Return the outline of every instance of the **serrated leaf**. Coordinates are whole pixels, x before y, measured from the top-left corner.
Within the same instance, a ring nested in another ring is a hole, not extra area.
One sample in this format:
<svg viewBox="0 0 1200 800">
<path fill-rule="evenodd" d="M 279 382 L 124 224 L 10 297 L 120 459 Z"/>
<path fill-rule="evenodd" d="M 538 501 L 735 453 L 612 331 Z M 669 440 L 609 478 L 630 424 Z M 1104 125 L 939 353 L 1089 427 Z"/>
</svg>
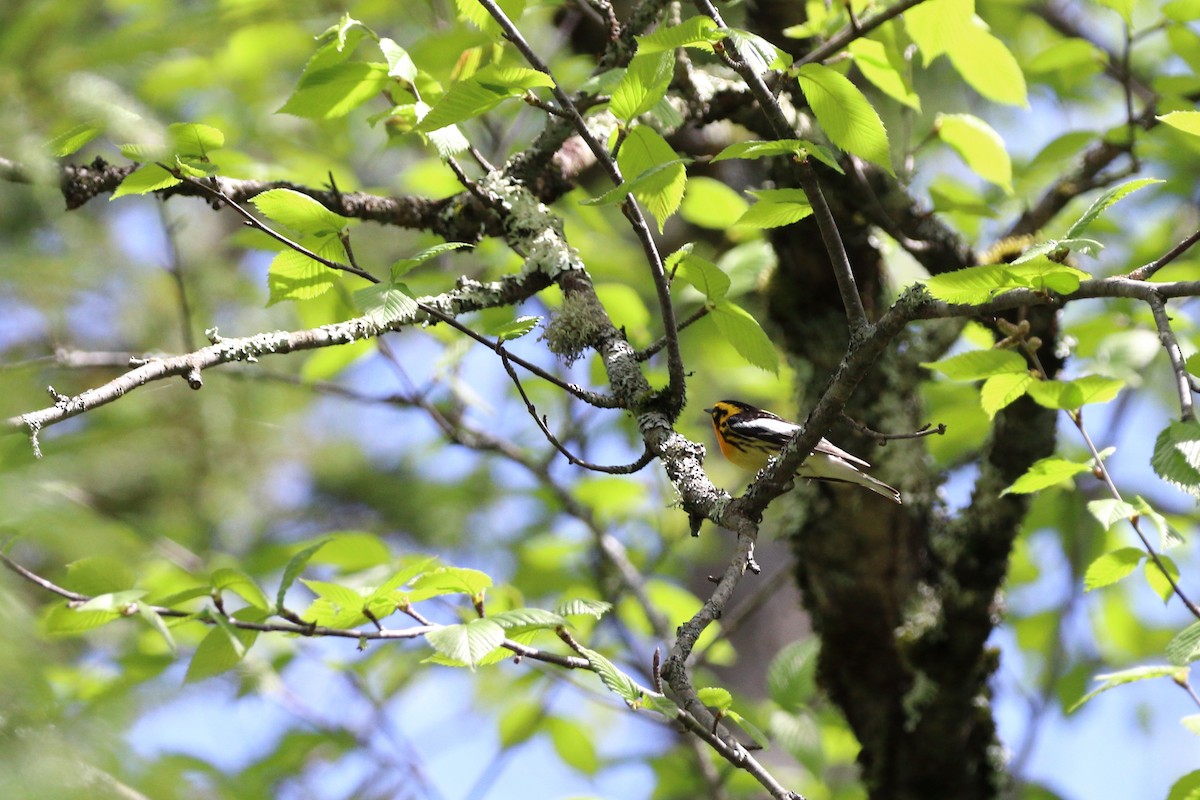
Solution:
<svg viewBox="0 0 1200 800">
<path fill-rule="evenodd" d="M 716 265 L 698 256 L 688 254 L 683 258 L 675 268 L 674 275 L 700 291 L 709 301 L 716 302 L 724 298 L 730 289 L 731 282 L 728 276 Z"/>
<path fill-rule="evenodd" d="M 1200 621 L 1193 623 L 1173 637 L 1165 647 L 1165 653 L 1170 663 L 1177 667 L 1186 665 L 1200 657 Z"/>
<path fill-rule="evenodd" d="M 489 328 L 487 332 L 501 341 L 511 341 L 525 336 L 537 327 L 542 320 L 541 316 L 520 316 L 514 320 Z"/>
<path fill-rule="evenodd" d="M 740 142 L 727 146 L 711 159 L 711 163 L 733 159 L 740 159 L 753 160 L 767 157 L 784 156 L 796 156 L 815 146 L 805 140 L 795 139 L 782 139 L 780 140 L 757 140 Z"/>
<path fill-rule="evenodd" d="M 46 146 L 53 156 L 62 158 L 73 154 L 85 146 L 103 132 L 103 128 L 98 123 L 88 122 L 73 127 L 47 141 Z"/>
<path fill-rule="evenodd" d="M 406 50 L 392 39 L 384 37 L 379 40 L 379 47 L 388 65 L 388 75 L 401 80 L 410 85 L 414 83 L 418 74 L 417 67 Z"/>
<path fill-rule="evenodd" d="M 137 610 L 140 617 L 158 633 L 164 640 L 167 645 L 170 652 L 173 656 L 177 654 L 178 649 L 173 637 L 163 618 L 151 608 L 144 604 L 139 604 Z"/>
<path fill-rule="evenodd" d="M 656 219 L 661 234 L 666 220 L 677 211 L 682 200 L 686 183 L 686 171 L 680 158 L 660 134 L 646 126 L 639 126 L 631 131 L 622 144 L 618 157 L 618 165 L 624 175 L 635 175 L 632 191 L 639 201 L 644 204 Z"/>
<path fill-rule="evenodd" d="M 455 0 L 455 4 L 459 17 L 473 25 L 489 35 L 498 35 L 501 31 L 499 24 L 494 20 L 488 10 L 476 0 Z M 525 10 L 526 0 L 497 0 L 496 4 L 504 13 L 507 18 L 514 22 L 519 21 Z"/>
<path fill-rule="evenodd" d="M 137 169 L 125 177 L 114 191 L 110 197 L 110 201 L 126 195 L 141 195 L 178 185 L 183 182 L 158 164 L 148 164 Z"/>
<path fill-rule="evenodd" d="M 724 711 L 732 706 L 732 694 L 727 690 L 720 687 L 705 687 L 697 690 L 697 695 L 700 702 L 709 707 Z"/>
<path fill-rule="evenodd" d="M 594 600 L 581 598 L 574 598 L 562 602 L 556 607 L 555 612 L 563 617 L 581 615 L 591 616 L 596 619 L 600 619 L 612 609 L 612 604 L 605 601 Z"/>
<path fill-rule="evenodd" d="M 725 713 L 727 717 L 737 723 L 755 742 L 762 749 L 767 749 L 770 745 L 771 739 L 766 733 L 756 726 L 745 717 L 732 709 L 728 709 Z"/>
<path fill-rule="evenodd" d="M 311 119 L 331 119 L 343 117 L 357 107 L 379 95 L 390 80 L 388 64 L 360 62 L 355 61 L 335 64 L 326 68 L 303 74 L 295 90 L 278 112 Z"/>
<path fill-rule="evenodd" d="M 1105 553 L 1093 561 L 1087 568 L 1084 578 L 1084 585 L 1085 591 L 1089 591 L 1114 584 L 1131 574 L 1146 555 L 1142 550 L 1132 547 L 1126 547 Z"/>
<path fill-rule="evenodd" d="M 268 269 L 269 305 L 288 300 L 305 300 L 320 296 L 333 287 L 338 279 L 338 272 L 295 250 L 287 249 L 277 254 L 273 259 Z M 314 241 L 302 241 L 301 244 L 315 245 L 314 253 L 335 263 L 343 263 L 346 258 L 344 247 L 337 237 L 328 236 Z"/>
<path fill-rule="evenodd" d="M 1200 498 L 1200 424 L 1195 421 L 1173 423 L 1162 431 L 1157 438 L 1151 460 L 1151 465 L 1155 472 L 1163 479 L 1194 496 Z"/>
<path fill-rule="evenodd" d="M 940 372 L 950 379 L 958 381 L 972 381 L 1004 374 L 1028 374 L 1028 366 L 1024 358 L 1012 350 L 991 349 L 966 352 L 934 362 L 922 362 L 919 366 Z"/>
<path fill-rule="evenodd" d="M 191 659 L 185 678 L 185 683 L 197 682 L 223 673 L 235 667 L 245 656 L 257 638 L 258 631 L 237 629 L 222 617 L 216 616 L 214 626 L 201 641 Z M 243 609 L 233 615 L 235 619 L 244 619 L 248 621 L 260 621 L 266 617 L 255 609 Z M 256 612 L 252 614 L 243 615 L 243 612 Z"/>
<path fill-rule="evenodd" d="M 1122 380 L 1095 375 L 1068 381 L 1046 380 L 1033 382 L 1027 389 L 1027 393 L 1036 402 L 1045 407 L 1060 410 L 1076 410 L 1087 404 L 1104 403 L 1114 399 L 1126 383 Z"/>
<path fill-rule="evenodd" d="M 419 305 L 405 283 L 386 282 L 369 286 L 356 290 L 353 295 L 355 307 L 363 314 L 370 316 L 382 324 L 386 324 L 397 321 L 412 318 L 419 310 Z"/>
<path fill-rule="evenodd" d="M 1012 194 L 1012 168 L 1010 158 L 1005 148 L 1003 140 L 996 131 L 979 118 L 968 114 L 938 114 L 934 126 L 939 138 L 954 150 L 968 167 L 979 176 L 1000 187 L 1008 194 Z"/>
<path fill-rule="evenodd" d="M 393 280 L 400 278 L 416 267 L 444 253 L 464 249 L 470 249 L 474 245 L 464 242 L 444 242 L 424 249 L 409 257 L 398 260 L 391 265 L 390 273 Z"/>
<path fill-rule="evenodd" d="M 760 228 L 772 228 L 784 226 L 802 220 L 812 214 L 812 208 L 802 189 L 751 190 L 750 194 L 758 199 L 734 224 Z"/>
<path fill-rule="evenodd" d="M 1167 604 L 1175 594 L 1175 588 L 1178 584 L 1180 576 L 1179 568 L 1170 557 L 1160 553 L 1158 557 L 1158 563 L 1148 558 L 1144 568 L 1147 582 L 1153 591 Z M 1163 568 L 1170 576 L 1170 580 L 1164 575 Z M 1161 562 L 1162 569 L 1158 566 Z"/>
<path fill-rule="evenodd" d="M 1139 514 L 1138 510 L 1130 503 L 1112 498 L 1106 498 L 1098 500 L 1090 501 L 1086 505 L 1088 511 L 1100 524 L 1106 531 L 1120 522 L 1131 519 Z"/>
<path fill-rule="evenodd" d="M 225 140 L 224 134 L 219 130 L 211 126 L 194 123 L 173 123 L 167 127 L 167 134 L 170 152 L 182 156 L 207 157 L 211 151 L 220 149 L 224 146 Z"/>
<path fill-rule="evenodd" d="M 819 64 L 806 64 L 800 68 L 797 78 L 804 95 L 822 128 L 832 142 L 845 151 L 876 164 L 889 173 L 893 174 L 886 130 L 880 118 L 861 91 L 847 78 L 834 70 Z"/>
<path fill-rule="evenodd" d="M 487 618 L 504 628 L 508 635 L 530 630 L 552 629 L 566 624 L 566 620 L 561 616 L 553 612 L 538 608 L 520 608 L 489 615 Z"/>
<path fill-rule="evenodd" d="M 589 199 L 581 201 L 580 205 L 595 205 L 600 206 L 615 205 L 623 201 L 629 194 L 634 193 L 645 187 L 652 188 L 658 185 L 661 179 L 660 175 L 670 172 L 672 177 L 681 166 L 690 163 L 690 159 L 678 158 L 654 166 L 631 181 L 627 180 L 621 184 L 609 190 L 599 197 Z"/>
<path fill-rule="evenodd" d="M 974 0 L 927 0 L 904 12 L 905 27 L 922 54 L 924 64 L 928 65 L 936 58 L 947 51 L 952 44 L 959 39 L 972 24 L 975 8 Z"/>
<path fill-rule="evenodd" d="M 1056 457 L 1042 458 L 1030 466 L 1026 472 L 1011 485 L 1001 492 L 1001 496 L 1011 493 L 1018 494 L 1030 493 L 1068 482 L 1075 475 L 1091 471 L 1092 467 L 1088 462 L 1083 464 Z"/>
<path fill-rule="evenodd" d="M 1165 516 L 1156 511 L 1141 495 L 1135 497 L 1132 505 L 1143 518 L 1149 520 L 1155 527 L 1159 534 L 1159 550 L 1166 550 L 1182 544 L 1184 540 L 1182 536 L 1174 527 L 1170 525 Z"/>
<path fill-rule="evenodd" d="M 984 97 L 998 103 L 1024 107 L 1028 105 L 1027 88 L 1022 70 L 1016 59 L 1004 42 L 984 29 L 981 22 L 973 21 L 960 32 L 959 37 L 951 42 L 947 54 L 952 64 L 967 84 Z"/>
<path fill-rule="evenodd" d="M 624 699 L 631 707 L 643 702 L 643 693 L 636 682 L 616 667 L 609 659 L 598 653 L 580 646 L 579 652 L 588 662 L 606 687 Z"/>
<path fill-rule="evenodd" d="M 993 419 L 997 413 L 1018 399 L 1026 393 L 1028 388 L 1036 379 L 1026 371 L 1025 373 L 1009 373 L 991 376 L 985 380 L 980 390 L 980 404 L 989 419 Z"/>
<path fill-rule="evenodd" d="M 455 567 L 443 567 L 422 575 L 412 583 L 411 591 L 413 595 L 420 595 L 424 598 L 446 594 L 459 593 L 475 597 L 480 595 L 493 584 L 491 577 L 478 570 Z"/>
<path fill-rule="evenodd" d="M 1164 182 L 1155 178 L 1142 178 L 1126 182 L 1103 193 L 1068 230 L 1065 238 L 1075 238 L 1080 236 L 1101 213 L 1130 194 L 1147 186 Z"/>
<path fill-rule="evenodd" d="M 711 52 L 712 33 L 718 27 L 710 17 L 699 15 L 687 19 L 677 25 L 661 27 L 649 35 L 635 36 L 638 55 L 648 55 L 683 47 L 696 47 Z"/>
<path fill-rule="evenodd" d="M 959 303 L 972 304 L 985 302 L 1010 283 L 1010 276 L 1005 265 L 984 265 L 965 268 L 933 276 L 924 281 L 924 285 L 933 297 L 948 303 Z"/>
<path fill-rule="evenodd" d="M 283 608 L 285 596 L 288 591 L 316 553 L 332 539 L 326 538 L 304 548 L 291 557 L 285 567 L 277 593 L 276 600 L 276 609 Z"/>
<path fill-rule="evenodd" d="M 338 233 L 352 221 L 331 211 L 309 196 L 293 190 L 280 188 L 269 190 L 254 197 L 251 202 L 261 213 L 269 219 L 301 234 L 320 237 Z"/>
<path fill-rule="evenodd" d="M 1132 668 L 1113 673 L 1098 675 L 1094 679 L 1103 682 L 1101 686 L 1085 695 L 1077 701 L 1066 711 L 1070 714 L 1090 700 L 1108 690 L 1123 685 L 1143 680 L 1165 677 L 1186 680 L 1188 670 L 1179 666 L 1161 665 L 1153 665 Z M 1200 636 L 1200 622 L 1192 624 L 1189 629 L 1198 628 L 1197 636 Z"/>
<path fill-rule="evenodd" d="M 265 611 L 270 609 L 270 605 L 264 592 L 249 576 L 238 570 L 230 568 L 221 568 L 214 571 L 209 578 L 213 589 L 218 590 L 229 589 L 253 606 Z"/>
<path fill-rule="evenodd" d="M 63 604 L 57 604 L 48 611 L 43 619 L 42 628 L 49 635 L 73 635 L 97 628 L 121 618 L 121 614 L 114 611 L 81 611 Z"/>
<path fill-rule="evenodd" d="M 735 28 L 719 28 L 717 32 L 729 39 L 746 62 L 756 74 L 762 76 L 773 70 L 782 70 L 791 66 L 793 60 L 791 56 L 761 36 L 746 30 Z"/>
<path fill-rule="evenodd" d="M 919 112 L 921 108 L 920 97 L 914 90 L 909 79 L 888 56 L 887 47 L 883 42 L 863 37 L 851 42 L 848 49 L 862 75 L 883 93 L 905 106 Z"/>
<path fill-rule="evenodd" d="M 342 585 L 323 581 L 300 579 L 302 583 L 317 595 L 317 599 L 300 615 L 303 620 L 313 624 L 339 628 L 346 628 L 363 622 L 366 618 L 362 612 L 367 600 L 361 591 Z"/>
<path fill-rule="evenodd" d="M 463 663 L 473 670 L 478 666 L 483 658 L 502 646 L 505 638 L 504 628 L 486 617 L 460 624 L 448 625 L 427 632 L 424 637 L 437 652 L 449 658 Z"/>
<path fill-rule="evenodd" d="M 651 110 L 665 95 L 674 74 L 674 57 L 670 50 L 636 55 L 630 62 L 619 84 L 613 89 L 609 106 L 611 112 L 620 120 L 628 124 L 641 115 Z"/>
<path fill-rule="evenodd" d="M 724 299 L 712 305 L 710 315 L 721 334 L 748 363 L 772 373 L 778 373 L 778 356 L 773 343 L 753 316 L 736 304 Z"/>
<path fill-rule="evenodd" d="M 1027 258 L 1023 258 L 1007 266 L 1008 285 L 1003 288 L 1013 288 L 1024 287 L 1040 292 L 1055 292 L 1061 294 L 1070 294 L 1078 289 L 1081 281 L 1091 277 L 1090 274 L 1064 264 L 1057 263 L 1044 256 L 1038 255 Z M 1077 242 L 1083 240 L 1071 240 Z"/>
</svg>

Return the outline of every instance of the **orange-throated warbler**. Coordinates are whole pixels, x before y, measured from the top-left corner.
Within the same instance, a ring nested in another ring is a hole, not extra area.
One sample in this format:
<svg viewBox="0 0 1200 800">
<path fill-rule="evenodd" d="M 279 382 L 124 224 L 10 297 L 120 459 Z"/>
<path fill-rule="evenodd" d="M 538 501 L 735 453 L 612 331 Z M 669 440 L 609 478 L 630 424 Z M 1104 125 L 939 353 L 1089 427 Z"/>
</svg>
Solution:
<svg viewBox="0 0 1200 800">
<path fill-rule="evenodd" d="M 757 472 L 766 466 L 770 457 L 778 455 L 786 443 L 800 430 L 800 426 L 754 406 L 734 400 L 721 400 L 705 411 L 710 414 L 720 449 L 726 458 L 737 466 Z M 899 491 L 867 474 L 861 469 L 870 467 L 869 463 L 839 448 L 822 438 L 796 472 L 797 476 L 811 479 L 849 483 L 864 487 L 896 503 L 902 503 Z"/>
</svg>

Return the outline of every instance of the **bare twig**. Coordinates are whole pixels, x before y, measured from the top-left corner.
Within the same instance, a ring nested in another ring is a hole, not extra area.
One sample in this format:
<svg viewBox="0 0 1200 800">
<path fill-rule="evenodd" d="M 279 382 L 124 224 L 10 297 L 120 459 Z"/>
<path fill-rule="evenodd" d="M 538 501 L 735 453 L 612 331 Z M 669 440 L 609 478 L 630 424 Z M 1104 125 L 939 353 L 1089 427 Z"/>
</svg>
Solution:
<svg viewBox="0 0 1200 800">
<path fill-rule="evenodd" d="M 1148 280 L 1163 268 L 1185 253 L 1200 240 L 1200 230 L 1197 230 L 1158 259 L 1128 273 L 1125 277 L 1131 280 Z"/>
<path fill-rule="evenodd" d="M 932 423 L 928 423 L 916 431 L 908 433 L 885 433 L 874 430 L 843 412 L 841 415 L 843 419 L 861 434 L 872 438 L 881 446 L 886 446 L 888 441 L 921 438 L 933 435 L 945 435 L 947 427 L 944 423 L 933 426 Z"/>
<path fill-rule="evenodd" d="M 1170 319 L 1166 311 L 1165 303 L 1161 297 L 1151 295 L 1147 301 L 1151 308 L 1161 343 L 1169 358 L 1176 380 L 1176 389 L 1179 397 L 1181 412 L 1181 420 L 1185 422 L 1191 421 L 1195 418 L 1193 406 L 1192 391 L 1187 368 L 1180 348 L 1170 324 Z"/>
<path fill-rule="evenodd" d="M 857 20 L 851 17 L 851 23 L 833 35 L 825 42 L 805 55 L 794 64 L 798 67 L 809 63 L 822 62 L 836 54 L 853 41 L 862 37 L 876 28 L 924 1 L 925 0 L 903 0 L 865 20 Z"/>
</svg>

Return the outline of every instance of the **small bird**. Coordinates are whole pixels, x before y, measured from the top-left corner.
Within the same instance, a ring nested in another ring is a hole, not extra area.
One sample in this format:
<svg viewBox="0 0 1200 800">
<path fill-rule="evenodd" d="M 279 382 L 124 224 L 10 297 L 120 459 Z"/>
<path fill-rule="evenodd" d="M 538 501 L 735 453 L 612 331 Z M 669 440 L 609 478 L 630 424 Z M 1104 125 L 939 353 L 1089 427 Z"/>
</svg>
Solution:
<svg viewBox="0 0 1200 800">
<path fill-rule="evenodd" d="M 800 430 L 800 426 L 749 404 L 733 400 L 722 400 L 704 410 L 710 414 L 720 449 L 726 458 L 737 466 L 754 471 L 763 469 L 771 456 L 777 456 L 788 441 Z M 810 479 L 849 483 L 864 487 L 898 504 L 902 502 L 899 491 L 867 474 L 861 470 L 870 467 L 869 463 L 839 448 L 822 437 L 809 456 L 797 470 L 796 475 Z"/>
</svg>

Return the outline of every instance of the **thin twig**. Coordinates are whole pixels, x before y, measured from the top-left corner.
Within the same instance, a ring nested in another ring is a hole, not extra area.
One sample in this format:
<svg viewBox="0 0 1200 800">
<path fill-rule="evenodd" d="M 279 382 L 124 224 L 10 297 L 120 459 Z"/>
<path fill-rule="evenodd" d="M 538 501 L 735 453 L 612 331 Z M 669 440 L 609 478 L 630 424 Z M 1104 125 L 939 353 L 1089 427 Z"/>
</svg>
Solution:
<svg viewBox="0 0 1200 800">
<path fill-rule="evenodd" d="M 842 411 L 841 417 L 860 434 L 873 438 L 881 446 L 886 446 L 888 441 L 896 440 L 915 439 L 933 435 L 945 435 L 947 428 L 946 424 L 940 423 L 935 427 L 929 422 L 916 431 L 908 433 L 883 433 L 872 429 Z"/>
<path fill-rule="evenodd" d="M 1163 268 L 1185 253 L 1200 240 L 1200 230 L 1197 230 L 1155 261 L 1138 268 L 1130 272 L 1125 277 L 1131 280 L 1148 280 Z"/>
<path fill-rule="evenodd" d="M 855 20 L 852 15 L 851 23 L 833 35 L 825 42 L 794 63 L 797 68 L 809 63 L 822 62 L 836 54 L 853 41 L 862 37 L 884 23 L 896 17 L 926 0 L 900 0 L 902 1 L 864 20 Z"/>
<path fill-rule="evenodd" d="M 1166 311 L 1165 302 L 1161 297 L 1152 295 L 1148 302 L 1152 311 L 1161 344 L 1166 351 L 1176 379 L 1176 389 L 1179 397 L 1182 421 L 1189 422 L 1195 418 L 1189 374 L 1180 348 L 1170 324 L 1170 319 Z"/>
<path fill-rule="evenodd" d="M 608 466 L 593 464 L 575 456 L 559 441 L 549 429 L 545 418 L 540 415 L 525 391 L 519 378 L 509 361 L 510 353 L 501 345 L 497 350 L 506 371 L 515 385 L 528 412 L 549 442 L 572 464 L 593 471 L 610 474 L 630 474 L 638 472 L 653 460 L 654 454 L 647 448 L 639 459 L 631 464 L 616 466 Z"/>
</svg>

